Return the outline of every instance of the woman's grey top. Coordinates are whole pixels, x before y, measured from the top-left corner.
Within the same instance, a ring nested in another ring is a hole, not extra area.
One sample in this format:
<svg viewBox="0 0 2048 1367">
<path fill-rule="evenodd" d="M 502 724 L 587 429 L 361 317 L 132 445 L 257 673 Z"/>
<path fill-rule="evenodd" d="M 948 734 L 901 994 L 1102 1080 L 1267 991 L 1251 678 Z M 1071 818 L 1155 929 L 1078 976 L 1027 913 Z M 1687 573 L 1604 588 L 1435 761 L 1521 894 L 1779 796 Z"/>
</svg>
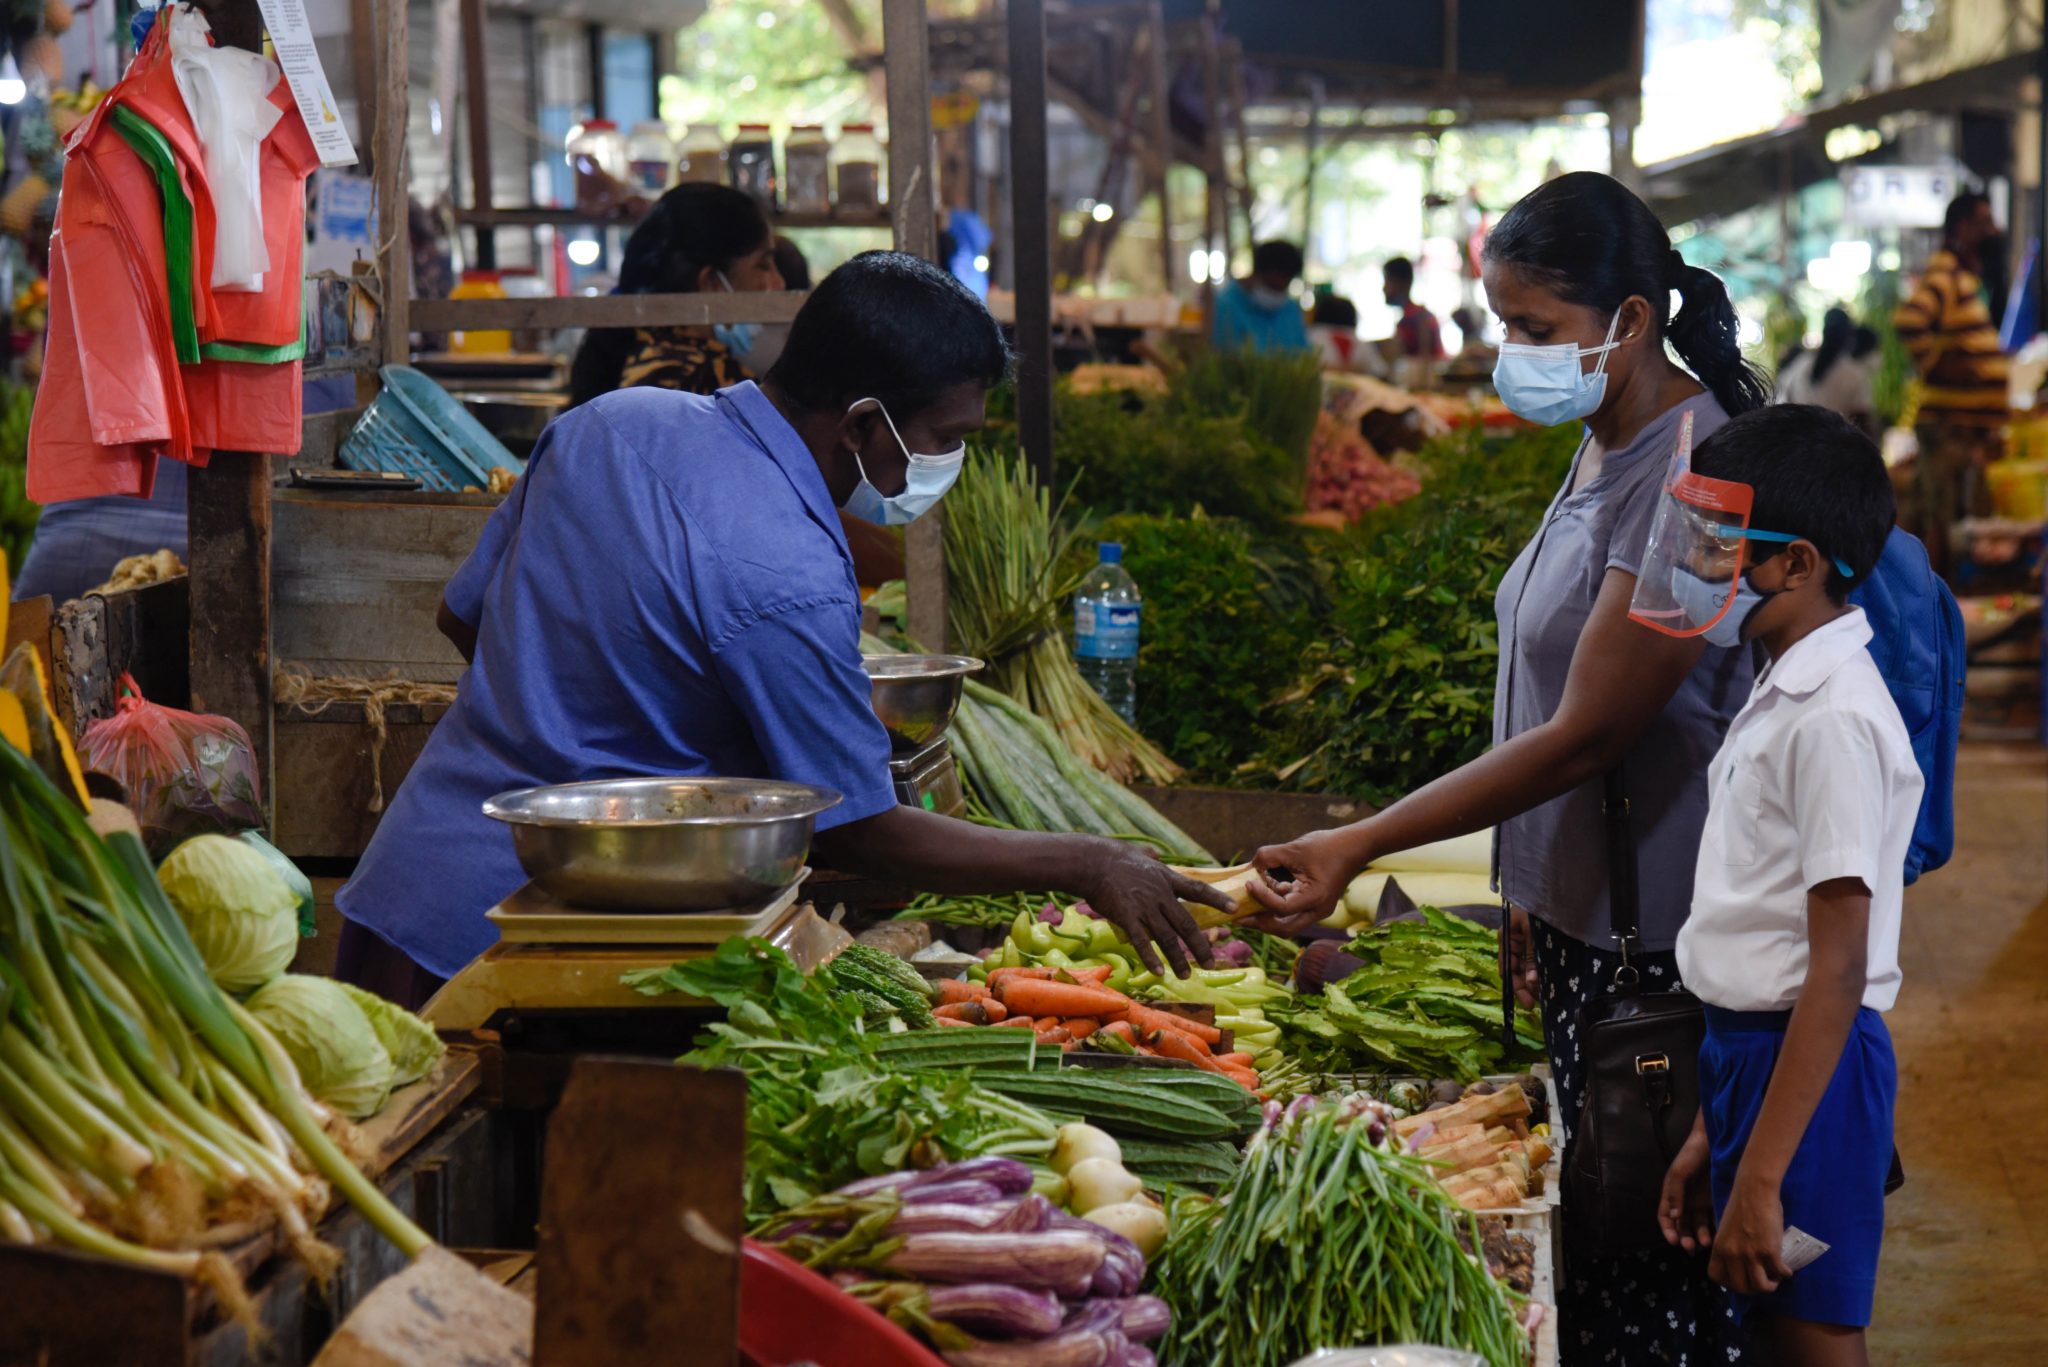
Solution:
<svg viewBox="0 0 2048 1367">
<path fill-rule="evenodd" d="M 1494 715 L 1496 745 L 1549 720 L 1558 709 L 1578 641 L 1609 569 L 1638 574 L 1652 520 L 1685 412 L 1693 412 L 1695 446 L 1728 420 L 1718 401 L 1704 392 L 1657 417 L 1624 449 L 1607 452 L 1598 476 L 1574 490 L 1589 436 L 1536 534 L 1510 568 L 1496 595 L 1500 652 Z M 1708 769 L 1731 721 L 1750 693 L 1754 675 L 1748 648 L 1710 648 L 1626 759 L 1622 770 L 1637 842 L 1641 939 L 1644 949 L 1670 949 L 1690 907 L 1697 854 L 1706 814 Z M 1495 841 L 1499 888 L 1509 901 L 1589 945 L 1613 945 L 1608 897 L 1609 863 L 1602 809 L 1603 783 L 1597 779 L 1500 825 Z"/>
</svg>

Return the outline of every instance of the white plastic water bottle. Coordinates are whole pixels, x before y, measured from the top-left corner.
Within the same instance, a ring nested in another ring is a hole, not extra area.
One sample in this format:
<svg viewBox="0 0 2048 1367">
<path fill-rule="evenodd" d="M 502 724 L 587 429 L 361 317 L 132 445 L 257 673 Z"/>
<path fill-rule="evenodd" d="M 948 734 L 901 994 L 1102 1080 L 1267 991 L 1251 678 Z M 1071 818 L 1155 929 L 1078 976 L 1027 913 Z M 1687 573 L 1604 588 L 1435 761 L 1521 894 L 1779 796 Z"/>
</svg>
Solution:
<svg viewBox="0 0 2048 1367">
<path fill-rule="evenodd" d="M 1075 597 L 1075 661 L 1082 676 L 1122 719 L 1135 724 L 1135 677 L 1140 638 L 1142 600 L 1138 588 L 1122 564 L 1121 543 L 1099 543 L 1099 563 L 1087 576 Z"/>
</svg>

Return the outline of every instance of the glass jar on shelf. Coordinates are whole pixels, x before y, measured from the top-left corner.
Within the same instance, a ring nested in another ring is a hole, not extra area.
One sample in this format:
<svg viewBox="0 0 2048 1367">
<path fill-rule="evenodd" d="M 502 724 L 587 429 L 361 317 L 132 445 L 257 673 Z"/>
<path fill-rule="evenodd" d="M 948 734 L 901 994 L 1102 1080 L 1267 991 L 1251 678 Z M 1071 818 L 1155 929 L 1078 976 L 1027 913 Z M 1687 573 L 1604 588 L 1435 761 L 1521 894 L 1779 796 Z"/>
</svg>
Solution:
<svg viewBox="0 0 2048 1367">
<path fill-rule="evenodd" d="M 452 330 L 448 335 L 448 345 L 451 352 L 463 354 L 502 354 L 512 351 L 512 336 L 508 330 L 489 329 L 485 330 Z M 466 269 L 461 272 L 459 282 L 449 294 L 451 300 L 505 299 L 510 297 L 497 270 Z"/>
<path fill-rule="evenodd" d="M 677 183 L 704 182 L 723 184 L 727 181 L 727 154 L 726 141 L 716 124 L 703 124 L 690 127 L 681 143 L 677 159 Z"/>
<path fill-rule="evenodd" d="M 881 210 L 882 163 L 881 146 L 870 123 L 847 123 L 834 151 L 837 211 L 841 216 L 856 217 L 877 215 Z"/>
<path fill-rule="evenodd" d="M 770 125 L 763 123 L 742 123 L 727 150 L 727 168 L 732 186 L 757 199 L 766 211 L 773 212 L 777 206 L 779 185 L 776 171 L 774 143 Z"/>
<path fill-rule="evenodd" d="M 635 124 L 626 145 L 627 175 L 633 190 L 649 197 L 657 197 L 669 187 L 676 157 L 676 150 L 665 126 L 657 121 L 643 121 Z"/>
<path fill-rule="evenodd" d="M 567 158 L 575 177 L 576 208 L 583 214 L 607 215 L 615 211 L 626 193 L 626 145 L 614 121 L 594 117 L 572 128 L 567 139 Z"/>
<path fill-rule="evenodd" d="M 785 145 L 783 186 L 786 212 L 795 215 L 825 215 L 831 209 L 830 146 L 822 125 L 793 125 Z"/>
</svg>

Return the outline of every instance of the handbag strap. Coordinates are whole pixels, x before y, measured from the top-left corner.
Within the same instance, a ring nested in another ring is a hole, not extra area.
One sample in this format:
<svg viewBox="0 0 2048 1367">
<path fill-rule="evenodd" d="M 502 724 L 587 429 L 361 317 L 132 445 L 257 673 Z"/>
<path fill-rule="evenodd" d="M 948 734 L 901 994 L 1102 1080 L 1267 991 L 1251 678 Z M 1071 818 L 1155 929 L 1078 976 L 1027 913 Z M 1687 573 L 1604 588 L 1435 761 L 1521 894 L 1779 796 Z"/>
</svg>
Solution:
<svg viewBox="0 0 2048 1367">
<path fill-rule="evenodd" d="M 1641 978 L 1631 959 L 1640 949 L 1640 914 L 1637 852 L 1630 806 L 1619 764 L 1603 776 L 1603 811 L 1610 878 L 1609 891 L 1611 930 L 1620 947 L 1621 963 L 1614 980 L 1617 987 L 1635 986 Z"/>
</svg>

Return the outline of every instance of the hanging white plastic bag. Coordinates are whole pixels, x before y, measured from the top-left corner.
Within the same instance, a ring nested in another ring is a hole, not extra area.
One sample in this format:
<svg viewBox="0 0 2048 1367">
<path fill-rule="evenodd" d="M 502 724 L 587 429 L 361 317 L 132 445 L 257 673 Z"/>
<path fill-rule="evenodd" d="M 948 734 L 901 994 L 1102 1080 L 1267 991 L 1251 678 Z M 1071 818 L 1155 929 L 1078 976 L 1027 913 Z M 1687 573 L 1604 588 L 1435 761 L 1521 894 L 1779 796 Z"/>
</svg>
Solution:
<svg viewBox="0 0 2048 1367">
<path fill-rule="evenodd" d="M 276 64 L 262 54 L 211 46 L 208 21 L 191 6 L 180 4 L 169 7 L 171 62 L 176 83 L 195 126 L 203 152 L 216 223 L 211 288 L 237 292 L 260 292 L 270 263 L 263 230 L 260 148 L 282 113 L 268 98 L 281 76 Z"/>
</svg>

